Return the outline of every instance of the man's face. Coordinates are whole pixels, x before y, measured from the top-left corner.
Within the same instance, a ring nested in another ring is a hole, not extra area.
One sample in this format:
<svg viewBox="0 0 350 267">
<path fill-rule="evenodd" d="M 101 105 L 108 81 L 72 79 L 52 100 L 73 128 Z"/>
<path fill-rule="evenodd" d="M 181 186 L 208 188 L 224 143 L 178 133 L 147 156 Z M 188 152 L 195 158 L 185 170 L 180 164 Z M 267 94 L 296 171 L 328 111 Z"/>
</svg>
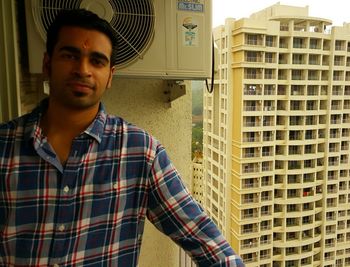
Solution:
<svg viewBox="0 0 350 267">
<path fill-rule="evenodd" d="M 45 54 L 43 65 L 43 71 L 49 77 L 50 83 L 50 100 L 71 109 L 87 109 L 97 107 L 105 90 L 111 86 L 112 75 L 115 67 L 111 67 L 110 57 L 112 52 L 112 46 L 108 37 L 104 34 L 95 30 L 89 30 L 78 27 L 63 27 L 59 33 L 58 40 L 55 46 L 51 57 Z"/>
</svg>

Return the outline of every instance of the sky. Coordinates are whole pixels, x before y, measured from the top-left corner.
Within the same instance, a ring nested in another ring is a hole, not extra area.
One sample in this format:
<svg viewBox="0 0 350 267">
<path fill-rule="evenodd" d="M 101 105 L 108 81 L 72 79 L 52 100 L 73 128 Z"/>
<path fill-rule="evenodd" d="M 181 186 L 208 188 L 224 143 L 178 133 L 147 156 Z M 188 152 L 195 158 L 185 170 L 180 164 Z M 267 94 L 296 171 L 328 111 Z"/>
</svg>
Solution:
<svg viewBox="0 0 350 267">
<path fill-rule="evenodd" d="M 221 25 L 225 23 L 225 18 L 232 18 L 239 19 L 244 17 L 248 17 L 253 13 L 280 2 L 281 5 L 289 5 L 302 7 L 309 6 L 309 16 L 314 17 L 318 17 L 332 20 L 334 26 L 339 26 L 343 25 L 343 22 L 350 22 L 350 0 L 276 0 L 212 0 L 213 8 L 213 27 Z"/>
</svg>

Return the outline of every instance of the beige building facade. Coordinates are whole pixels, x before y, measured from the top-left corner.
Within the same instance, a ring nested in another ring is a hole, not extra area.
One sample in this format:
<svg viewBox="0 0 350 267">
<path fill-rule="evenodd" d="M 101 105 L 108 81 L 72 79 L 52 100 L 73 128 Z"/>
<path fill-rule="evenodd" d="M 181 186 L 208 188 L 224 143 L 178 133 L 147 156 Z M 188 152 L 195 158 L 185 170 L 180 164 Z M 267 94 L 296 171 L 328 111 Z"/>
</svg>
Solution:
<svg viewBox="0 0 350 267">
<path fill-rule="evenodd" d="M 350 165 L 349 161 L 350 123 L 350 24 L 345 24 L 341 27 L 332 27 L 331 20 L 309 16 L 307 7 L 295 7 L 276 4 L 252 15 L 246 19 L 227 19 L 225 25 L 215 29 L 214 37 L 217 50 L 216 59 L 218 63 L 213 94 L 206 93 L 204 99 L 204 161 L 205 205 L 208 212 L 221 228 L 234 249 L 243 259 L 247 266 L 274 267 L 313 266 L 350 266 Z"/>
<path fill-rule="evenodd" d="M 204 204 L 204 191 L 203 170 L 203 160 L 202 155 L 196 155 L 192 161 L 192 189 L 191 191 L 193 196 L 200 205 L 203 206 Z"/>
</svg>

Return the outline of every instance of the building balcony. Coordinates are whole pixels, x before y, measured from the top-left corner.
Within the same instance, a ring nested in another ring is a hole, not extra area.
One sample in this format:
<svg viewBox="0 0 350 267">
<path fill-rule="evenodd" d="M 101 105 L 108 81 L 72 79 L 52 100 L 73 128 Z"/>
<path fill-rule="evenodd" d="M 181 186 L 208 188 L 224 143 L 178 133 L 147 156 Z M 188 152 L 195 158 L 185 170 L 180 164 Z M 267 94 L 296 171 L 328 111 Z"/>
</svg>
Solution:
<svg viewBox="0 0 350 267">
<path fill-rule="evenodd" d="M 333 242 L 327 242 L 325 245 L 326 248 L 331 248 L 335 247 L 335 244 L 337 243 Z"/>
<path fill-rule="evenodd" d="M 242 254 L 241 256 L 244 263 L 247 264 L 256 263 L 258 261 L 258 257 L 256 256 L 250 256 L 253 254 L 247 254 L 249 255 Z"/>
<path fill-rule="evenodd" d="M 255 158 L 260 157 L 260 154 L 259 153 L 251 152 L 245 152 L 244 154 L 243 152 L 243 157 L 246 158 Z"/>
<path fill-rule="evenodd" d="M 244 106 L 244 111 L 259 111 L 262 109 L 259 107 L 254 105 L 250 106 L 246 105 L 248 106 Z"/>
<path fill-rule="evenodd" d="M 259 183 L 243 183 L 243 184 L 242 188 L 244 189 L 248 189 L 259 188 Z"/>
<path fill-rule="evenodd" d="M 336 51 L 345 51 L 345 47 L 340 45 L 336 45 L 335 48 Z"/>
<path fill-rule="evenodd" d="M 276 59 L 274 58 L 266 57 L 265 59 L 265 63 L 276 63 Z"/>
<path fill-rule="evenodd" d="M 244 95 L 251 95 L 255 96 L 256 95 L 261 95 L 261 93 L 262 95 L 261 90 L 247 89 L 244 90 Z M 253 76 L 255 75 L 251 75 L 249 76 Z"/>
<path fill-rule="evenodd" d="M 257 219 L 259 217 L 258 214 L 258 213 L 254 214 L 246 214 L 242 216 L 242 219 L 244 220 L 251 219 L 255 219 L 253 218 Z"/>
<path fill-rule="evenodd" d="M 309 60 L 309 64 L 312 65 L 319 65 L 320 64 L 319 60 Z"/>
<path fill-rule="evenodd" d="M 343 79 L 343 77 L 341 76 L 333 76 L 333 80 L 336 81 L 342 81 Z"/>
<path fill-rule="evenodd" d="M 249 198 L 243 198 L 242 203 L 242 204 L 246 204 L 259 203 L 259 198 L 257 197 L 253 197 Z"/>
<path fill-rule="evenodd" d="M 262 41 L 261 41 L 257 39 L 248 39 L 245 44 L 248 45 L 258 46 L 262 46 L 263 45 Z"/>
<path fill-rule="evenodd" d="M 262 58 L 260 57 L 246 57 L 245 60 L 247 62 L 257 62 L 261 63 L 262 62 Z"/>
<path fill-rule="evenodd" d="M 241 249 L 246 249 L 259 247 L 258 246 L 259 243 L 255 241 L 253 242 L 245 243 L 241 245 Z"/>
<path fill-rule="evenodd" d="M 272 214 L 272 212 L 270 211 L 261 211 L 261 216 L 271 216 Z"/>
<path fill-rule="evenodd" d="M 245 74 L 244 78 L 247 79 L 262 79 L 262 75 L 260 74 Z"/>
<path fill-rule="evenodd" d="M 260 142 L 260 138 L 256 137 L 244 137 L 243 140 L 243 142 Z"/>
<path fill-rule="evenodd" d="M 262 155 L 264 157 L 269 157 L 274 155 L 272 151 L 268 151 L 264 152 L 263 150 Z"/>
<path fill-rule="evenodd" d="M 275 75 L 271 74 L 265 74 L 264 77 L 264 79 L 275 79 Z"/>
<path fill-rule="evenodd" d="M 280 31 L 289 31 L 289 25 L 287 24 L 282 24 L 281 22 L 280 27 Z"/>
<path fill-rule="evenodd" d="M 263 261 L 271 259 L 271 255 L 270 254 L 266 254 L 264 255 L 260 255 L 260 261 Z"/>
<path fill-rule="evenodd" d="M 243 228 L 241 232 L 241 234 L 247 234 L 258 233 L 258 229 L 257 227 L 254 227 L 250 228 Z"/>
<path fill-rule="evenodd" d="M 326 219 L 328 221 L 335 221 L 336 220 L 336 216 L 327 216 Z"/>
<path fill-rule="evenodd" d="M 264 91 L 264 95 L 275 95 L 275 90 L 269 89 L 265 89 Z"/>
<path fill-rule="evenodd" d="M 258 127 L 260 126 L 260 122 L 258 121 L 245 121 L 244 123 L 244 127 Z"/>
<path fill-rule="evenodd" d="M 335 60 L 334 63 L 335 66 L 343 66 L 344 64 L 344 62 L 340 60 Z"/>
<path fill-rule="evenodd" d="M 272 226 L 270 225 L 265 225 L 260 227 L 260 231 L 268 231 L 272 229 Z"/>
<path fill-rule="evenodd" d="M 304 80 L 305 78 L 303 76 L 299 75 L 292 75 L 292 80 Z"/>
</svg>

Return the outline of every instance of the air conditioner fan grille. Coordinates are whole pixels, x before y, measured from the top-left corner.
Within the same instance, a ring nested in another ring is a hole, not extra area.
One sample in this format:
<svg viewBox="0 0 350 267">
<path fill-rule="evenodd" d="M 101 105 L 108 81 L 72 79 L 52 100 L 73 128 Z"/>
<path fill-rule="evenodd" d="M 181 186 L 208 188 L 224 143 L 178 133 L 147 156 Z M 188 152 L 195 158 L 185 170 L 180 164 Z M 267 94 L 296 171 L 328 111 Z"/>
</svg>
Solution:
<svg viewBox="0 0 350 267">
<path fill-rule="evenodd" d="M 108 21 L 115 30 L 118 40 L 117 63 L 117 68 L 122 68 L 138 59 L 142 57 L 151 43 L 154 35 L 155 21 L 155 16 L 153 2 L 152 0 L 103 0 L 98 1 L 92 0 L 77 0 L 73 1 L 65 0 L 33 0 L 33 16 L 37 29 L 43 40 L 46 40 L 46 33 L 49 26 L 57 14 L 63 9 L 69 9 L 86 8 L 96 13 Z"/>
</svg>

